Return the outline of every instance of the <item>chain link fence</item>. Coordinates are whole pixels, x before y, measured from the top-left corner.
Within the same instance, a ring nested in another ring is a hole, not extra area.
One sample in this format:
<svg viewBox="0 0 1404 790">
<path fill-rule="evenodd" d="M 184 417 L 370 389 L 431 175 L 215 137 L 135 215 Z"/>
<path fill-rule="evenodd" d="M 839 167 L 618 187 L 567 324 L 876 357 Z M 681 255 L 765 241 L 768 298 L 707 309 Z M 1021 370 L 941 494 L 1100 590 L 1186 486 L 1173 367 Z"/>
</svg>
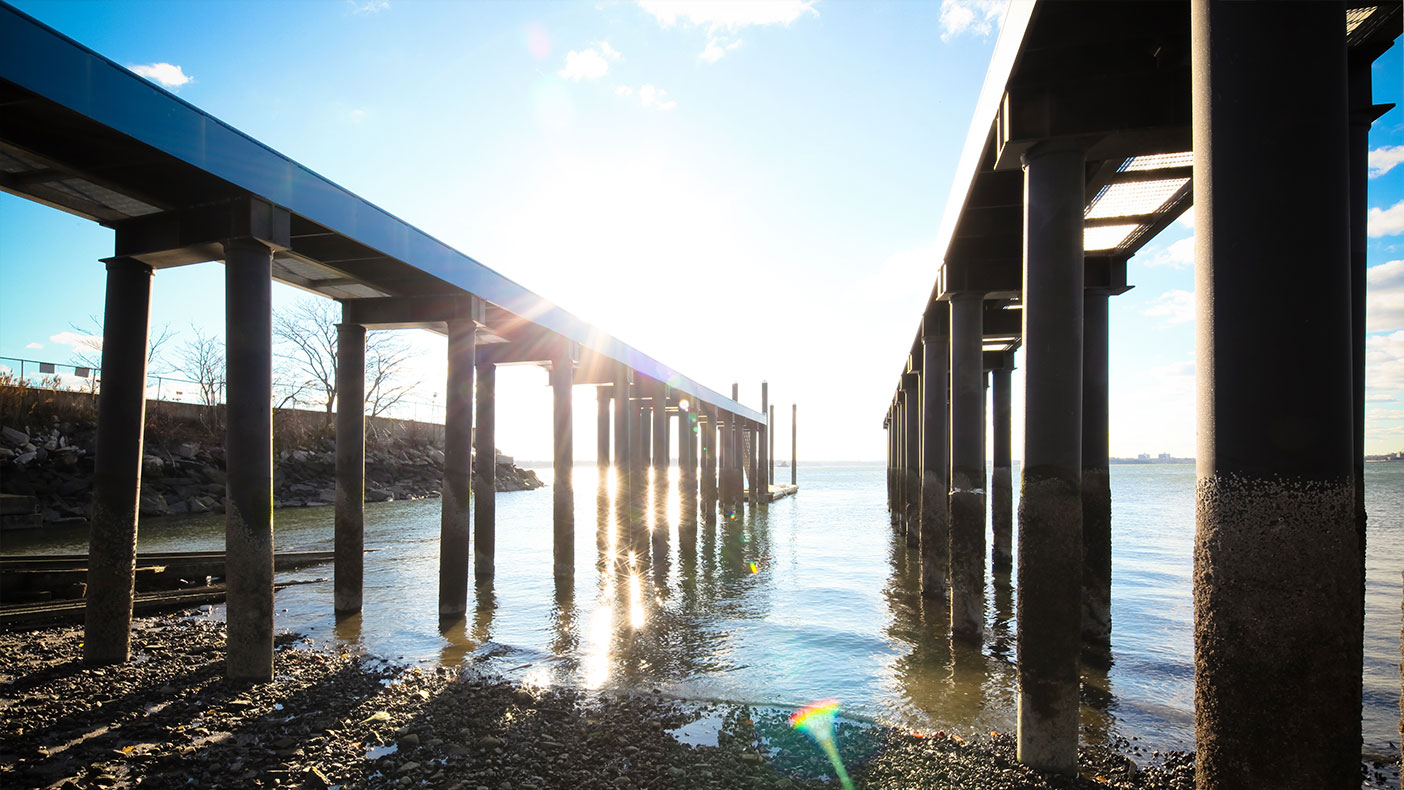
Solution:
<svg viewBox="0 0 1404 790">
<path fill-rule="evenodd" d="M 101 369 L 73 364 L 0 356 L 0 376 L 13 377 L 13 383 L 36 388 L 98 393 L 101 382 Z M 147 376 L 147 397 L 152 400 L 177 403 L 206 404 L 202 383 L 169 375 L 154 375 Z M 379 416 L 441 424 L 444 420 L 444 407 L 436 392 L 426 399 L 417 392 L 400 400 Z M 274 391 L 272 401 L 275 406 L 315 408 L 319 405 L 303 399 L 288 403 L 286 394 Z M 213 399 L 217 405 L 225 403 L 222 382 L 213 386 Z"/>
</svg>

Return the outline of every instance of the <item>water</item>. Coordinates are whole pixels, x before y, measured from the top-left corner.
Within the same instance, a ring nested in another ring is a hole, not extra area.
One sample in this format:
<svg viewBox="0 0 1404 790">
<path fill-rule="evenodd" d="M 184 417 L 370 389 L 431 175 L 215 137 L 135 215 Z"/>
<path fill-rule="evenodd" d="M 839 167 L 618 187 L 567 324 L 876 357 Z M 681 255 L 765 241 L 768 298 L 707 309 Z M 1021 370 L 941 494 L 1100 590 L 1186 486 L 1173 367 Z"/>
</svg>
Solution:
<svg viewBox="0 0 1404 790">
<path fill-rule="evenodd" d="M 952 646 L 944 634 L 945 612 L 919 597 L 917 557 L 891 532 L 882 466 L 804 466 L 799 495 L 774 503 L 767 512 L 712 529 L 699 525 L 695 545 L 682 546 L 675 527 L 658 556 L 629 560 L 617 543 L 609 517 L 599 529 L 594 467 L 576 469 L 576 577 L 559 589 L 552 578 L 551 490 L 498 494 L 497 572 L 492 584 L 471 589 L 467 621 L 441 635 L 437 615 L 439 504 L 436 500 L 368 505 L 365 560 L 365 615 L 337 625 L 332 618 L 330 580 L 284 589 L 277 597 L 277 627 L 403 662 L 473 663 L 532 684 L 654 688 L 679 697 L 797 706 L 825 697 L 841 698 L 845 714 L 917 729 L 970 733 L 1014 728 L 1015 695 L 1014 594 L 1008 579 L 993 579 L 985 592 L 990 626 L 982 646 Z M 1083 740 L 1135 736 L 1151 748 L 1193 748 L 1192 564 L 1194 467 L 1190 465 L 1112 466 L 1114 524 L 1113 663 L 1109 670 L 1084 669 Z M 1369 753 L 1398 755 L 1400 571 L 1404 561 L 1404 463 L 1366 466 L 1367 508 L 1370 514 L 1365 657 L 1364 749 Z M 155 519 L 142 526 L 142 550 L 220 549 L 224 538 L 222 516 Z M 326 549 L 332 546 L 332 511 L 320 508 L 277 512 L 278 548 Z M 85 552 L 87 536 L 82 529 L 4 535 L 4 552 Z M 326 566 L 280 574 L 280 580 L 331 576 Z M 621 553 L 604 561 L 612 544 Z"/>
</svg>

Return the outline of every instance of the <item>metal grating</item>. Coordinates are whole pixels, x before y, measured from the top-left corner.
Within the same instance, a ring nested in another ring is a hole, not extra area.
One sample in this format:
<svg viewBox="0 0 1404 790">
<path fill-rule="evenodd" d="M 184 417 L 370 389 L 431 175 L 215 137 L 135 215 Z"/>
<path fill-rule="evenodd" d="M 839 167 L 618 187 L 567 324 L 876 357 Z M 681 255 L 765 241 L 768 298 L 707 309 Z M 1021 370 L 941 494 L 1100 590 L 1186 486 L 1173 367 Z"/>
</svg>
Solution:
<svg viewBox="0 0 1404 790">
<path fill-rule="evenodd" d="M 1378 10 L 1377 7 L 1365 7 L 1363 8 L 1348 8 L 1346 11 L 1346 34 L 1348 38 L 1353 33 L 1371 16 Z"/>
<path fill-rule="evenodd" d="M 1123 224 L 1084 228 L 1084 251 L 1096 251 L 1114 249 L 1122 245 L 1140 226 L 1136 224 Z"/>
<path fill-rule="evenodd" d="M 1176 153 L 1146 155 L 1133 157 L 1129 159 L 1119 168 L 1117 172 L 1130 172 L 1154 170 L 1178 167 L 1193 166 L 1193 152 L 1178 152 Z"/>
<path fill-rule="evenodd" d="M 1104 187 L 1086 210 L 1085 217 L 1089 219 L 1146 215 L 1158 211 L 1182 188 L 1190 182 L 1186 177 L 1138 182 L 1114 183 Z"/>
</svg>

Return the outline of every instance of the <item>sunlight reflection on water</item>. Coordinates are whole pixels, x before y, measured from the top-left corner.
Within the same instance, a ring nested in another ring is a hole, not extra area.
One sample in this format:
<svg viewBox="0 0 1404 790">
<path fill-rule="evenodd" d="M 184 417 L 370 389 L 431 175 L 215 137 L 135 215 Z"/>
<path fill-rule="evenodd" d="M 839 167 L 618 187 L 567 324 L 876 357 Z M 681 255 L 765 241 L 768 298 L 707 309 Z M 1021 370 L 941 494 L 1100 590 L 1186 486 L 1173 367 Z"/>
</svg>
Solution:
<svg viewBox="0 0 1404 790">
<path fill-rule="evenodd" d="M 277 627 L 400 662 L 479 666 L 540 685 L 655 687 L 678 697 L 795 706 L 832 695 L 843 699 L 845 715 L 894 723 L 913 729 L 971 733 L 1013 730 L 1015 714 L 1014 579 L 991 577 L 986 593 L 989 624 L 983 645 L 953 644 L 946 634 L 947 611 L 919 594 L 919 560 L 889 526 L 881 466 L 818 466 L 801 470 L 801 493 L 754 513 L 680 529 L 675 473 L 659 529 L 637 541 L 617 521 L 617 483 L 610 478 L 601 491 L 593 465 L 576 468 L 575 578 L 558 585 L 552 573 L 552 496 L 549 490 L 498 494 L 496 577 L 471 589 L 469 617 L 440 627 L 437 614 L 439 503 L 435 499 L 366 506 L 366 556 L 364 613 L 337 623 L 331 613 L 330 565 L 281 574 L 279 580 L 327 577 L 326 581 L 284 589 L 277 595 Z M 1193 740 L 1192 598 L 1190 592 L 1194 470 L 1193 466 L 1114 466 L 1113 664 L 1108 671 L 1084 666 L 1083 738 L 1136 735 L 1153 748 L 1188 748 Z M 1366 500 L 1371 514 L 1367 603 L 1365 749 L 1397 754 L 1399 569 L 1404 563 L 1404 464 L 1369 464 Z M 223 518 L 216 516 L 152 518 L 141 526 L 142 551 L 218 549 L 223 545 Z M 277 511 L 278 548 L 329 549 L 333 545 L 331 508 Z M 87 548 L 83 529 L 50 529 L 41 534 L 6 533 L 5 552 L 79 553 Z"/>
</svg>

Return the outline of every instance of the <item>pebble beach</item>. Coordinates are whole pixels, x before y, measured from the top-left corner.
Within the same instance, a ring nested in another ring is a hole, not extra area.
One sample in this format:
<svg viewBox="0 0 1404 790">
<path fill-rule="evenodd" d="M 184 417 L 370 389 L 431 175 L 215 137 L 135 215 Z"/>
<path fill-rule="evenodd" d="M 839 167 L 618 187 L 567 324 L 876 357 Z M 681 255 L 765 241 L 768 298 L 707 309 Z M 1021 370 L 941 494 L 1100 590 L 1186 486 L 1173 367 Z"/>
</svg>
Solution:
<svg viewBox="0 0 1404 790">
<path fill-rule="evenodd" d="M 595 692 L 508 682 L 474 669 L 400 665 L 287 634 L 278 637 L 274 682 L 252 686 L 223 681 L 225 624 L 188 612 L 135 621 L 131 663 L 94 669 L 81 661 L 82 629 L 73 624 L 0 634 L 0 784 L 7 788 L 176 787 L 425 787 L 470 790 L 518 788 L 839 788 L 825 755 L 805 734 L 789 727 L 789 710 L 669 699 L 651 689 Z M 1084 750 L 1078 777 L 1043 776 L 1016 762 L 1012 733 L 964 738 L 940 732 L 917 732 L 839 719 L 835 729 L 840 754 L 858 788 L 1145 788 L 1187 790 L 1193 786 L 1193 757 L 1184 753 L 1163 754 L 1143 766 L 1124 753 L 1135 748 Z"/>
</svg>

